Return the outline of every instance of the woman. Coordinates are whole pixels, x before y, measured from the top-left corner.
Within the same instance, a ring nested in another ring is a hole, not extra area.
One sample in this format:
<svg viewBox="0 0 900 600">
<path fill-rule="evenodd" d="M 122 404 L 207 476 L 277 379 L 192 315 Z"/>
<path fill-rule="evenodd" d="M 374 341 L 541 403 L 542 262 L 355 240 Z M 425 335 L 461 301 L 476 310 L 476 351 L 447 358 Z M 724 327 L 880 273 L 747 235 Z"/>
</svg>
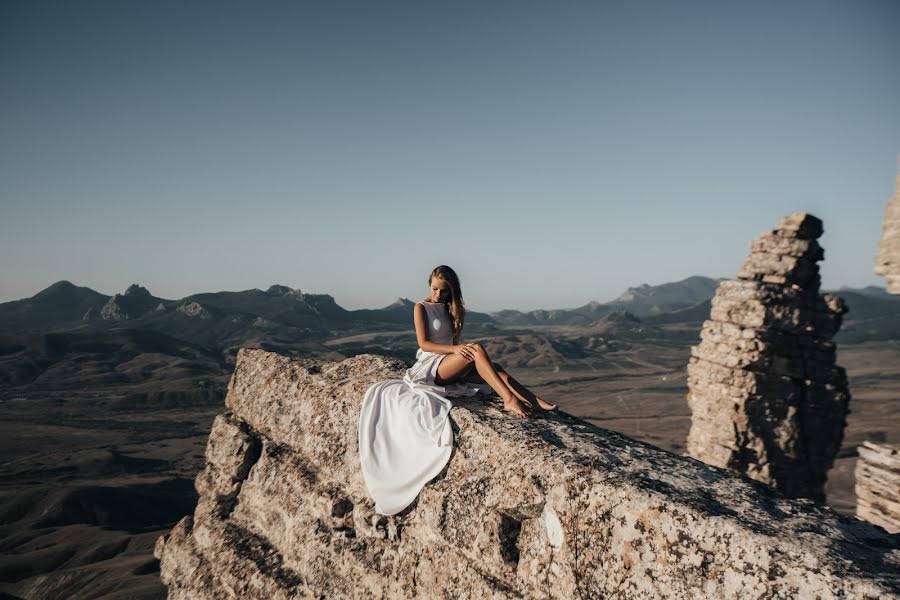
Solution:
<svg viewBox="0 0 900 600">
<path fill-rule="evenodd" d="M 487 384 L 503 400 L 504 410 L 523 417 L 531 414 L 535 409 L 552 410 L 557 408 L 535 395 L 512 377 L 499 365 L 491 361 L 481 344 L 459 344 L 465 317 L 465 310 L 458 276 L 450 266 L 442 265 L 434 269 L 428 279 L 430 290 L 429 298 L 414 305 L 414 322 L 419 348 L 416 355 L 417 361 L 408 373 L 410 382 L 446 387 L 455 383 Z"/>
<path fill-rule="evenodd" d="M 537 397 L 490 360 L 480 344 L 459 344 L 465 313 L 458 277 L 451 268 L 441 264 L 429 276 L 430 300 L 417 303 L 413 311 L 419 345 L 416 363 L 407 370 L 402 380 L 394 379 L 378 382 L 369 387 L 362 402 L 358 426 L 359 453 L 363 478 L 379 514 L 392 515 L 406 509 L 416 498 L 424 485 L 440 473 L 447 463 L 452 452 L 453 436 L 449 415 L 452 405 L 447 397 L 472 395 L 495 390 L 503 400 L 505 410 L 520 416 L 527 416 L 537 407 L 546 411 L 556 408 Z"/>
</svg>

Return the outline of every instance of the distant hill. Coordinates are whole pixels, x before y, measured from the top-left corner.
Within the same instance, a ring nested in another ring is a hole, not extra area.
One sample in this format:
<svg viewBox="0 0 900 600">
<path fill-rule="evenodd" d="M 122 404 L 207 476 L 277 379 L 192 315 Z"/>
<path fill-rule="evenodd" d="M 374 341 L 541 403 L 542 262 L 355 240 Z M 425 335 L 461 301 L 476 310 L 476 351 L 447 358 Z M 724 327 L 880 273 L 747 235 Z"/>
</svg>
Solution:
<svg viewBox="0 0 900 600">
<path fill-rule="evenodd" d="M 885 288 L 872 285 L 861 288 L 853 288 L 846 286 L 842 286 L 836 291 L 829 292 L 839 295 L 846 293 L 850 293 L 885 300 L 898 299 L 898 296 L 888 293 Z"/>
<path fill-rule="evenodd" d="M 568 309 L 545 310 L 541 309 L 525 312 L 509 309 L 499 311 L 489 314 L 498 323 L 508 325 L 527 326 L 532 325 L 560 325 L 587 326 L 613 310 L 606 305 L 596 302 L 591 302 L 581 307 Z"/>
<path fill-rule="evenodd" d="M 856 290 L 844 289 L 835 293 L 843 299 L 849 310 L 844 316 L 842 326 L 835 338 L 837 344 L 867 341 L 884 340 L 900 340 L 900 296 L 886 294 L 882 296 L 871 291 L 863 292 Z"/>
<path fill-rule="evenodd" d="M 307 294 L 283 285 L 272 285 L 265 291 L 255 289 L 233 292 L 196 293 L 177 300 L 170 300 L 154 296 L 144 287 L 134 283 L 123 293 L 111 297 L 61 280 L 30 298 L 0 304 L 0 335 L 18 335 L 31 333 L 111 331 L 122 327 L 153 331 L 220 350 L 254 343 L 287 344 L 320 340 L 341 332 L 413 327 L 412 301 L 402 298 L 382 309 L 345 310 L 329 294 Z M 483 313 L 468 311 L 466 324 L 492 324 L 494 319 Z"/>
<path fill-rule="evenodd" d="M 380 309 L 362 309 L 354 311 L 357 318 L 374 319 L 379 319 L 392 322 L 409 324 L 412 318 L 415 302 L 406 298 L 398 297 L 396 301 L 385 307 Z"/>
<path fill-rule="evenodd" d="M 171 302 L 154 296 L 145 288 L 137 284 L 132 284 L 125 290 L 124 294 L 116 294 L 112 297 L 98 310 L 92 308 L 83 316 L 81 320 L 93 320 L 122 321 L 138 319 L 154 311 L 163 310 L 165 303 Z"/>
<path fill-rule="evenodd" d="M 699 329 L 703 322 L 709 318 L 711 306 L 711 299 L 706 299 L 692 306 L 666 313 L 645 317 L 645 321 L 650 324 L 657 325 L 672 324 L 676 323 L 688 325 L 689 324 L 696 324 Z"/>
<path fill-rule="evenodd" d="M 89 288 L 76 286 L 70 282 L 63 280 L 55 283 L 30 298 L 0 304 L 0 332 L 13 333 L 32 331 L 43 331 L 74 322 L 79 322 L 86 313 L 92 309 L 99 311 L 110 298 Z"/>
<path fill-rule="evenodd" d="M 651 325 L 649 325 L 635 315 L 628 311 L 618 310 L 610 313 L 598 320 L 589 327 L 588 331 L 592 333 L 601 333 L 609 335 L 620 335 L 624 333 L 641 333 L 650 329 L 656 329 Z"/>
<path fill-rule="evenodd" d="M 667 313 L 688 308 L 712 298 L 718 285 L 723 280 L 699 276 L 692 276 L 680 281 L 653 286 L 645 284 L 629 288 L 616 299 L 608 303 L 592 302 L 574 309 L 538 310 L 526 312 L 507 310 L 491 313 L 492 317 L 500 323 L 511 325 L 579 325 L 588 326 L 612 312 L 625 311 L 639 318 Z"/>
<path fill-rule="evenodd" d="M 202 347 L 152 331 L 119 329 L 105 332 L 73 332 L 0 336 L 0 388 L 28 385 L 32 390 L 59 390 L 107 387 L 128 388 L 135 392 L 153 392 L 164 389 L 206 398 L 212 389 L 223 389 L 231 368 L 220 355 Z"/>
<path fill-rule="evenodd" d="M 620 296 L 608 305 L 626 310 L 640 317 L 663 314 L 691 307 L 698 303 L 712 298 L 719 284 L 723 279 L 716 279 L 700 276 L 692 276 L 680 281 L 653 286 L 645 284 L 629 288 Z"/>
<path fill-rule="evenodd" d="M 123 293 L 110 296 L 61 280 L 30 298 L 0 304 L 0 335 L 61 332 L 85 333 L 111 331 L 123 328 L 152 331 L 229 354 L 242 345 L 266 345 L 283 348 L 300 343 L 310 343 L 356 332 L 411 329 L 413 301 L 403 297 L 380 309 L 345 310 L 329 294 L 307 294 L 283 285 L 272 285 L 265 291 L 258 289 L 193 294 L 177 300 L 159 298 L 138 284 L 132 284 Z M 487 333 L 499 325 L 522 327 L 553 325 L 591 328 L 610 314 L 631 315 L 641 321 L 641 327 L 649 328 L 672 324 L 699 327 L 709 314 L 709 303 L 721 279 L 693 276 L 680 281 L 653 286 L 645 284 L 629 288 L 615 300 L 607 303 L 591 302 L 577 308 L 527 311 L 503 310 L 490 314 L 468 311 L 466 323 Z M 882 287 L 869 286 L 861 289 L 843 288 L 834 293 L 844 297 L 851 311 L 837 340 L 884 339 L 900 338 L 896 323 L 899 298 L 887 294 Z"/>
</svg>

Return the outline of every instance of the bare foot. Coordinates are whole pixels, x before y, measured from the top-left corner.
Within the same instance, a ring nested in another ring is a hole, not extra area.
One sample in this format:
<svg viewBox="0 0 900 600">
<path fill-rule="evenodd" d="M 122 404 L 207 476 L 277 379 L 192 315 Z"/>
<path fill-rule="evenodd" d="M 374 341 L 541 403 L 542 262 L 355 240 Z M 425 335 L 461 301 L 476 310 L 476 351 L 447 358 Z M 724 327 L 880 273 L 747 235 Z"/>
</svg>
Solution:
<svg viewBox="0 0 900 600">
<path fill-rule="evenodd" d="M 522 417 L 528 417 L 531 411 L 531 407 L 524 404 L 514 397 L 512 400 L 508 401 L 504 400 L 504 410 Z"/>
<path fill-rule="evenodd" d="M 548 411 L 552 411 L 556 409 L 558 405 L 548 403 L 542 399 L 536 397 L 538 404 L 542 410 Z"/>
</svg>

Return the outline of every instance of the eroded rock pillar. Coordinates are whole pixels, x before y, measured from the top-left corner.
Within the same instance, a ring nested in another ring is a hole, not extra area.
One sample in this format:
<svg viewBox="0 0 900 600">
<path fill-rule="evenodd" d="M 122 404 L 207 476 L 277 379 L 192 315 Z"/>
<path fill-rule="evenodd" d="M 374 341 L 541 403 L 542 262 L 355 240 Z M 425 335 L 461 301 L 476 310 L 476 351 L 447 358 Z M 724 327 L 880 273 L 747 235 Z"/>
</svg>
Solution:
<svg viewBox="0 0 900 600">
<path fill-rule="evenodd" d="M 830 340 L 838 330 L 846 309 L 840 297 L 819 294 L 820 280 L 818 263 L 825 255 L 817 240 L 823 232 L 822 222 L 811 214 L 797 213 L 782 219 L 774 230 L 762 234 L 751 243 L 751 252 L 735 279 L 722 281 L 712 301 L 711 315 L 702 328 L 700 345 L 694 346 L 688 368 L 692 424 L 688 439 L 688 454 L 709 464 L 729 468 L 772 485 L 790 497 L 807 497 L 823 502 L 826 475 L 841 444 L 850 397 L 845 370 L 835 364 L 835 345 Z"/>
</svg>

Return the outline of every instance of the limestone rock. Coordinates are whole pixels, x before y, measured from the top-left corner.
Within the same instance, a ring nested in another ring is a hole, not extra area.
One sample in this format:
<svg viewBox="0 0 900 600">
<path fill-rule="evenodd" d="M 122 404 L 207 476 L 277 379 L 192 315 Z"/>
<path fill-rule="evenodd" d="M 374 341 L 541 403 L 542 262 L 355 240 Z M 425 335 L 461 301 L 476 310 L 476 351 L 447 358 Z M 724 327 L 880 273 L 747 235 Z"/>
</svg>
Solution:
<svg viewBox="0 0 900 600">
<path fill-rule="evenodd" d="M 562 413 L 522 421 L 501 411 L 498 403 L 482 397 L 455 399 L 451 415 L 455 433 L 454 451 L 446 470 L 425 487 L 416 502 L 401 514 L 389 518 L 375 514 L 358 466 L 357 419 L 365 390 L 377 381 L 402 377 L 407 365 L 396 359 L 366 354 L 330 364 L 241 348 L 226 397 L 227 412 L 216 419 L 209 438 L 205 468 L 196 479 L 200 499 L 193 515 L 184 517 L 170 533 L 158 539 L 155 549 L 170 599 L 205 598 L 279 599 L 296 598 L 800 598 L 900 598 L 900 541 L 868 523 L 841 515 L 807 500 L 788 500 L 767 486 L 602 429 Z"/>
<path fill-rule="evenodd" d="M 900 168 L 898 168 L 895 193 L 888 203 L 885 212 L 882 235 L 876 260 L 875 272 L 885 277 L 887 291 L 896 294 L 900 294 Z"/>
<path fill-rule="evenodd" d="M 882 526 L 890 532 L 900 532 L 900 446 L 873 443 L 866 440 L 859 448 L 859 457 L 856 468 L 857 516 Z M 900 157 L 898 157 L 898 172 L 894 194 L 886 208 L 882 235 L 879 245 L 875 271 L 886 278 L 886 288 L 889 293 L 900 294 Z"/>
<path fill-rule="evenodd" d="M 126 312 L 121 305 L 121 300 L 123 296 L 119 294 L 114 294 L 101 309 L 100 316 L 103 320 L 113 320 L 117 321 L 122 320 L 128 320 L 134 318 Z"/>
<path fill-rule="evenodd" d="M 841 445 L 850 396 L 845 371 L 835 364 L 835 344 L 829 340 L 838 332 L 846 308 L 839 297 L 819 294 L 820 278 L 817 263 L 825 256 L 816 239 L 823 233 L 822 222 L 809 214 L 799 213 L 783 218 L 773 231 L 762 234 L 752 242 L 750 254 L 735 279 L 721 282 L 711 303 L 710 319 L 702 326 L 700 345 L 694 346 L 688 367 L 689 401 L 693 422 L 688 437 L 688 454 L 715 466 L 730 468 L 777 487 L 785 495 L 823 501 L 826 476 Z"/>
<path fill-rule="evenodd" d="M 895 533 L 900 532 L 900 445 L 878 444 L 866 441 L 858 448 L 859 454 L 855 474 L 856 480 L 857 516 L 885 528 L 888 532 Z"/>
<path fill-rule="evenodd" d="M 100 318 L 107 320 L 113 320 L 117 321 L 137 319 L 152 310 L 160 302 L 160 298 L 155 298 L 146 288 L 135 283 L 129 286 L 123 294 L 114 294 L 100 310 Z"/>
<path fill-rule="evenodd" d="M 176 310 L 180 313 L 192 318 L 196 318 L 204 320 L 208 320 L 212 318 L 211 312 L 199 303 L 194 301 L 189 302 L 185 302 L 179 305 Z"/>
</svg>

